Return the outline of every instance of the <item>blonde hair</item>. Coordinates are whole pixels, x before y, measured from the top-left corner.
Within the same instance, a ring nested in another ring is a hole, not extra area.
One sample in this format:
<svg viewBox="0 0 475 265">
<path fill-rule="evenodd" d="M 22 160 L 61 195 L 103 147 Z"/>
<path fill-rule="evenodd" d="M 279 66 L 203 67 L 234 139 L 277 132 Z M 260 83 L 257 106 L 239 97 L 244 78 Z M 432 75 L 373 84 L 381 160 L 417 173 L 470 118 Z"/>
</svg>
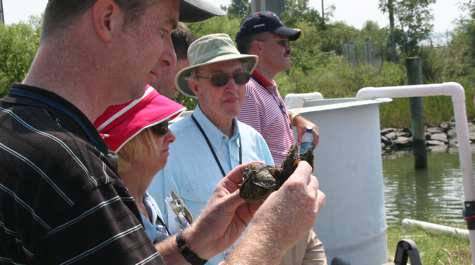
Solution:
<svg viewBox="0 0 475 265">
<path fill-rule="evenodd" d="M 150 152 L 146 152 L 149 150 L 152 152 L 158 152 L 157 147 L 154 138 L 153 133 L 150 128 L 146 128 L 141 132 L 137 135 L 131 139 L 117 152 L 118 156 L 118 169 L 119 173 L 125 172 L 129 170 L 132 166 L 132 161 L 138 159 L 142 159 Z"/>
</svg>

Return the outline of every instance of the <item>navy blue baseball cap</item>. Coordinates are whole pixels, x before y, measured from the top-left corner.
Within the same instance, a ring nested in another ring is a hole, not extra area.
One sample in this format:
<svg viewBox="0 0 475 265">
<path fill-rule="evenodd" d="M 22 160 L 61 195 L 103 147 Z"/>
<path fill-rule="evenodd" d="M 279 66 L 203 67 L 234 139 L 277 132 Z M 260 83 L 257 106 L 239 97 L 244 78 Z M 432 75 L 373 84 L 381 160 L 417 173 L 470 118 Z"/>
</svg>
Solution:
<svg viewBox="0 0 475 265">
<path fill-rule="evenodd" d="M 281 35 L 287 36 L 290 41 L 296 40 L 300 37 L 301 33 L 301 29 L 294 29 L 285 27 L 276 14 L 270 11 L 261 11 L 253 14 L 247 17 L 243 22 L 240 29 L 236 35 L 236 42 L 243 37 L 249 35 L 268 31 L 276 34 Z"/>
</svg>

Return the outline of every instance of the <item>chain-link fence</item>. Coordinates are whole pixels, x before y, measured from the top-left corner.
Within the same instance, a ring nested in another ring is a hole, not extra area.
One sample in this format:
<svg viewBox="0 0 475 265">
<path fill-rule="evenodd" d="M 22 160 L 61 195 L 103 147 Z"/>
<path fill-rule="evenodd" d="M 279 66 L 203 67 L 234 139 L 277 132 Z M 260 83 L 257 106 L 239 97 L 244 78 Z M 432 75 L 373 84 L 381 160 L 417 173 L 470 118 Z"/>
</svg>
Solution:
<svg viewBox="0 0 475 265">
<path fill-rule="evenodd" d="M 364 64 L 371 64 L 373 67 L 378 68 L 382 67 L 381 51 L 378 47 L 373 44 L 369 42 L 364 42 L 360 43 L 349 43 L 341 45 L 341 53 L 350 63 L 357 64 L 363 63 Z"/>
</svg>

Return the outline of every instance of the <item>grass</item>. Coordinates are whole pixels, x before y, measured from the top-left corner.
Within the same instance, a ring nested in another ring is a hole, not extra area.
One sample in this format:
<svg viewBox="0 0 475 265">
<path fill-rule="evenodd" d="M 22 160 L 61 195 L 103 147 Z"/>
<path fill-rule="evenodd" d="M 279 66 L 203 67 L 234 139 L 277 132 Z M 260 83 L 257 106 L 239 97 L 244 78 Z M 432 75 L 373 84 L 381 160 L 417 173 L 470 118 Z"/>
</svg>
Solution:
<svg viewBox="0 0 475 265">
<path fill-rule="evenodd" d="M 391 262 L 394 260 L 397 244 L 401 239 L 412 239 L 417 245 L 421 259 L 423 265 L 443 265 L 465 265 L 472 264 L 471 259 L 471 252 L 469 240 L 461 237 L 456 237 L 449 235 L 428 232 L 417 226 L 411 227 L 393 226 L 389 226 L 387 231 L 388 253 L 388 261 Z M 458 228 L 466 229 L 465 223 L 461 224 L 450 224 L 441 224 Z"/>
</svg>

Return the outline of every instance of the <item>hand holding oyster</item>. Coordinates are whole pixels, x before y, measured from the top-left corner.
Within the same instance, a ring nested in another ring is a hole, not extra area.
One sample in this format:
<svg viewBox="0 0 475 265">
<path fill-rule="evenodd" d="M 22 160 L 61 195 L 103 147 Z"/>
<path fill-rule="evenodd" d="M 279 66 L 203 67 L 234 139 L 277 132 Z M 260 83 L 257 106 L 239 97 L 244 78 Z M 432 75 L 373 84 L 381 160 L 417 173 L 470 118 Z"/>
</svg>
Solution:
<svg viewBox="0 0 475 265">
<path fill-rule="evenodd" d="M 283 184 L 293 173 L 297 167 L 300 160 L 306 160 L 314 169 L 314 158 L 311 147 L 301 154 L 298 154 L 298 147 L 296 143 L 291 146 L 291 147 L 285 159 L 283 160 L 281 169 L 275 166 L 256 164 L 252 164 L 247 166 L 243 174 L 243 183 L 240 188 L 240 196 L 249 204 L 260 201 L 268 197 L 273 192 L 279 189 Z"/>
</svg>

